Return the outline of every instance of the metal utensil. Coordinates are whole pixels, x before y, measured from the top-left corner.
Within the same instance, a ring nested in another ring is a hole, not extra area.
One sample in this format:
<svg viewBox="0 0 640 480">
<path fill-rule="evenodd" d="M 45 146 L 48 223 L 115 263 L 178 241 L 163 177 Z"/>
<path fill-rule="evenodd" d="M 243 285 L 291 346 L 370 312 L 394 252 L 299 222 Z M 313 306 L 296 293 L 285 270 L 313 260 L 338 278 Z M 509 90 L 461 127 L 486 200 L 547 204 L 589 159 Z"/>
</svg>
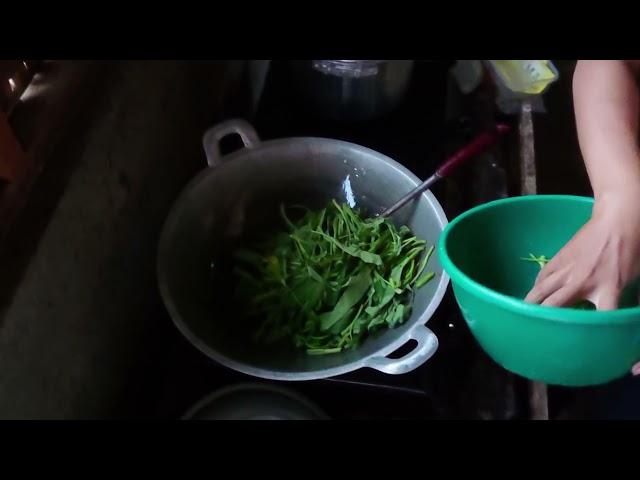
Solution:
<svg viewBox="0 0 640 480">
<path fill-rule="evenodd" d="M 491 130 L 480 134 L 470 143 L 460 149 L 455 153 L 438 168 L 434 174 L 399 200 L 393 205 L 382 212 L 379 216 L 386 217 L 391 215 L 422 193 L 434 185 L 437 181 L 448 176 L 460 166 L 497 143 L 499 139 L 510 130 L 510 127 L 504 124 L 498 124 Z"/>
</svg>

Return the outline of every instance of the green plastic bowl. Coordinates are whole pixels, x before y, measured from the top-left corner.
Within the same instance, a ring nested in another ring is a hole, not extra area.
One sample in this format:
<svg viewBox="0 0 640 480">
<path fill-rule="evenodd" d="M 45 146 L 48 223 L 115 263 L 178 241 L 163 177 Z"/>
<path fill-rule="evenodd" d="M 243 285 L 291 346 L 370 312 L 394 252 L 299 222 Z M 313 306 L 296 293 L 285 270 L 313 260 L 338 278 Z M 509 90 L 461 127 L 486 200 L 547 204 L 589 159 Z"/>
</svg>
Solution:
<svg viewBox="0 0 640 480">
<path fill-rule="evenodd" d="M 546 307 L 525 303 L 523 299 L 533 285 L 539 269 L 538 264 L 521 260 L 531 254 L 553 257 L 589 219 L 594 199 L 573 196 L 541 195 L 509 198 L 488 203 L 472 209 L 454 219 L 443 232 L 439 241 L 439 257 L 445 271 L 450 275 L 456 300 L 471 331 L 480 345 L 494 361 L 506 369 L 529 379 L 562 386 L 588 386 L 606 383 L 625 375 L 640 357 L 640 308 L 638 304 L 638 281 L 625 290 L 618 310 L 603 312 L 563 308 Z"/>
</svg>

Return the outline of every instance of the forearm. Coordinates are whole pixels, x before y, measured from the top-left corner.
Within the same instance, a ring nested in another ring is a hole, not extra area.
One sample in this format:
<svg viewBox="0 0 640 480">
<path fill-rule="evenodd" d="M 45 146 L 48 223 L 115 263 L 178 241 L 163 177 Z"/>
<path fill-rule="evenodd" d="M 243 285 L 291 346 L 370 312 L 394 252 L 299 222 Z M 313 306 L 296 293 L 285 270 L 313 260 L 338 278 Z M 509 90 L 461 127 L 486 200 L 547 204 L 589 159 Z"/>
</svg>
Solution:
<svg viewBox="0 0 640 480">
<path fill-rule="evenodd" d="M 579 142 L 596 200 L 613 196 L 640 196 L 640 151 L 638 147 L 638 118 L 640 110 L 640 97 L 636 79 L 638 63 L 621 61 L 579 61 L 574 74 L 573 82 L 574 102 Z"/>
</svg>

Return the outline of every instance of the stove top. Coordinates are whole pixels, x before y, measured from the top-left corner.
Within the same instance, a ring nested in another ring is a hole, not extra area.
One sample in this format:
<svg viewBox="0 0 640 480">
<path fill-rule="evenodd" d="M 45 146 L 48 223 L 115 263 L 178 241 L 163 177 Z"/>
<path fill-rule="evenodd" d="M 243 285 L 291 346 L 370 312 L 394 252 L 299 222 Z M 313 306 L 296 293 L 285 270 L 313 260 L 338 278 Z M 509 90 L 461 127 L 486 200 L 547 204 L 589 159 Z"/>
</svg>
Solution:
<svg viewBox="0 0 640 480">
<path fill-rule="evenodd" d="M 286 385 L 311 399 L 332 418 L 342 419 L 365 418 L 379 419 L 402 418 L 424 419 L 437 418 L 508 419 L 525 418 L 527 414 L 526 386 L 491 361 L 479 348 L 470 334 L 450 290 L 428 325 L 438 337 L 440 346 L 434 357 L 413 372 L 396 376 L 365 369 L 334 378 Z M 377 150 L 403 164 L 422 179 L 430 175 L 446 153 L 469 140 L 485 124 L 492 121 L 492 99 L 481 95 L 471 98 L 457 98 L 458 113 L 451 115 L 451 95 L 455 95 L 448 73 L 451 62 L 417 62 L 410 87 L 404 101 L 396 111 L 379 120 L 359 125 L 338 124 L 318 118 L 306 110 L 304 103 L 292 90 L 286 62 L 272 61 L 255 117 L 250 119 L 262 139 L 298 136 L 317 136 L 345 140 Z M 232 371 L 211 362 L 184 340 L 176 330 L 176 337 L 163 390 L 155 414 L 159 417 L 179 417 L 203 396 L 216 389 L 230 384 L 261 381 Z M 503 176 L 495 175 L 501 160 L 493 155 L 488 161 L 478 163 L 475 171 L 463 172 L 437 185 L 432 189 L 450 218 L 480 202 L 503 195 L 507 188 Z M 491 175 L 477 170 L 483 165 L 491 167 Z M 491 179 L 479 186 L 477 179 Z"/>
</svg>

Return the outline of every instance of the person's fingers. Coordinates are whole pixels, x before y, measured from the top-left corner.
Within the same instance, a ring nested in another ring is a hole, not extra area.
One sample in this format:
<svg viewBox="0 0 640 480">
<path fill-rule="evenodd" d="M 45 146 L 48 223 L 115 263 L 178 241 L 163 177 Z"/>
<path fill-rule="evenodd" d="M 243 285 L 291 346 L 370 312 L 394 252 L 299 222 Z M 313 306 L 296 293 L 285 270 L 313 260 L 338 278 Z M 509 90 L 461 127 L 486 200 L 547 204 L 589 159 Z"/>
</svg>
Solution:
<svg viewBox="0 0 640 480">
<path fill-rule="evenodd" d="M 569 243 L 553 257 L 549 263 L 544 266 L 538 274 L 536 279 L 536 283 L 540 283 L 556 273 L 560 271 L 566 270 L 567 266 L 572 265 L 572 257 L 574 254 L 573 244 Z"/>
<path fill-rule="evenodd" d="M 561 288 L 564 282 L 564 276 L 555 271 L 555 273 L 536 283 L 532 289 L 525 298 L 525 302 L 534 303 L 540 303 L 556 291 Z"/>
<path fill-rule="evenodd" d="M 546 298 L 541 304 L 542 306 L 564 307 L 570 305 L 580 298 L 580 284 L 567 284 Z"/>
<path fill-rule="evenodd" d="M 631 371 L 632 375 L 636 376 L 640 375 L 640 361 L 633 366 Z"/>
<path fill-rule="evenodd" d="M 619 298 L 621 293 L 619 289 L 615 287 L 602 287 L 598 292 L 596 296 L 591 300 L 596 306 L 597 310 L 600 310 L 604 311 L 609 310 L 614 310 L 618 308 Z"/>
<path fill-rule="evenodd" d="M 559 267 L 558 268 L 559 263 L 552 261 L 544 266 L 537 275 L 535 283 L 536 285 L 544 281 L 553 274 L 557 272 Z"/>
</svg>

